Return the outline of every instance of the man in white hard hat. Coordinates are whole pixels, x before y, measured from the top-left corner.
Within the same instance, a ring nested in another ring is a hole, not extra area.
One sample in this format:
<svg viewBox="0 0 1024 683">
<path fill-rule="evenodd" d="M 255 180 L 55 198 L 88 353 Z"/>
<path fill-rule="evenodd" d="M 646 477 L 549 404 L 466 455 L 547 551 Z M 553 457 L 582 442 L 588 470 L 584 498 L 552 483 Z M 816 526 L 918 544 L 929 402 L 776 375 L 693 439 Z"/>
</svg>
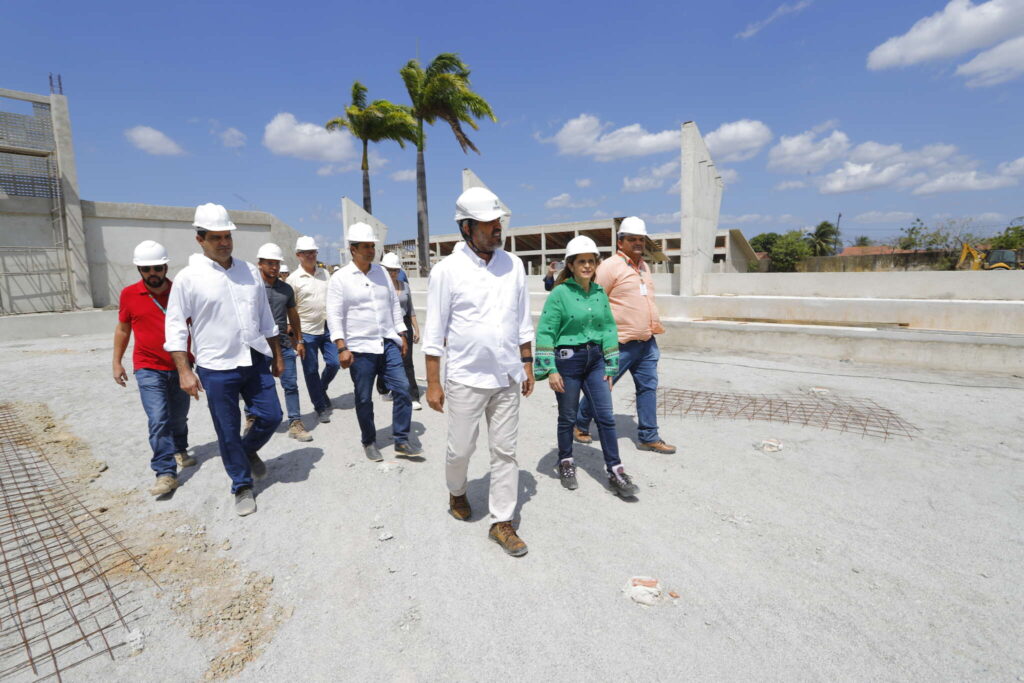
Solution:
<svg viewBox="0 0 1024 683">
<path fill-rule="evenodd" d="M 318 248 L 313 237 L 301 235 L 296 242 L 295 250 L 300 266 L 289 278 L 289 284 L 294 290 L 297 308 L 302 328 L 305 353 L 303 360 L 303 372 L 308 392 L 319 421 L 323 423 L 330 422 L 332 406 L 327 393 L 329 385 L 340 369 L 336 348 L 331 340 L 326 321 L 326 300 L 329 274 L 318 266 Z M 322 374 L 319 368 L 319 358 L 322 354 L 324 364 Z"/>
<path fill-rule="evenodd" d="M 532 394 L 534 384 L 531 348 L 534 335 L 524 265 L 519 258 L 502 250 L 502 217 L 507 215 L 496 195 L 484 188 L 471 188 L 462 193 L 456 202 L 455 218 L 464 241 L 458 243 L 452 253 L 431 269 L 428 287 L 427 318 L 423 338 L 427 372 L 427 402 L 433 410 L 448 411 L 446 470 L 450 514 L 458 520 L 469 520 L 472 513 L 466 494 L 468 462 L 475 449 L 481 417 L 487 420 L 490 455 L 490 537 L 512 556 L 524 556 L 528 549 L 512 525 L 518 497 L 519 479 L 516 451 L 520 397 Z M 440 373 L 441 357 L 445 357 L 445 378 L 443 386 Z"/>
<path fill-rule="evenodd" d="M 290 272 L 290 269 L 288 265 L 282 261 L 279 268 L 279 279 L 283 281 L 287 281 L 287 278 Z"/>
<path fill-rule="evenodd" d="M 367 459 L 376 461 L 383 460 L 376 443 L 376 431 L 373 412 L 374 379 L 383 374 L 385 386 L 392 394 L 392 430 L 396 455 L 404 457 L 419 455 L 422 451 L 409 441 L 412 407 L 402 357 L 407 352 L 406 329 L 399 300 L 390 276 L 380 264 L 374 263 L 377 238 L 369 224 L 358 222 L 349 227 L 346 234 L 352 261 L 331 275 L 327 296 L 328 327 L 338 350 L 341 367 L 350 369 L 354 387 L 355 409 L 361 432 L 361 442 Z"/>
<path fill-rule="evenodd" d="M 636 216 L 622 219 L 617 236 L 618 253 L 600 263 L 594 280 L 607 294 L 618 329 L 619 349 L 619 367 L 613 382 L 617 382 L 628 370 L 632 375 L 635 387 L 638 424 L 637 449 L 666 454 L 676 453 L 676 447 L 669 445 L 659 436 L 656 399 L 658 380 L 657 366 L 660 354 L 655 335 L 664 333 L 656 303 L 654 285 L 650 270 L 643 258 L 647 234 L 645 222 Z M 589 431 L 593 415 L 591 402 L 585 396 L 580 402 L 574 434 L 576 442 L 587 444 L 593 441 Z"/>
<path fill-rule="evenodd" d="M 285 369 L 279 378 L 285 395 L 289 437 L 302 442 L 312 441 L 312 437 L 307 431 L 301 419 L 296 357 L 302 360 L 305 352 L 301 334 L 301 325 L 296 307 L 293 289 L 279 277 L 283 259 L 283 253 L 280 247 L 273 243 L 265 243 L 257 251 L 258 267 L 264 283 L 269 304 L 279 331 L 279 341 Z M 246 432 L 251 428 L 255 420 L 246 403 Z M 286 333 L 290 326 L 291 334 Z"/>
<path fill-rule="evenodd" d="M 150 465 L 156 476 L 156 482 L 149 492 L 155 496 L 164 496 L 178 487 L 177 469 L 196 465 L 196 460 L 187 454 L 188 442 L 187 418 L 189 410 L 189 396 L 181 389 L 177 370 L 170 354 L 164 349 L 165 333 L 165 318 L 172 282 L 167 276 L 169 259 L 165 248 L 155 241 L 147 240 L 135 247 L 133 261 L 141 277 L 140 281 L 124 288 L 120 295 L 118 323 L 115 329 L 113 355 L 113 379 L 119 386 L 125 386 L 128 376 L 121 362 L 133 332 L 135 337 L 132 360 L 133 372 L 148 421 L 150 446 L 152 450 Z"/>
<path fill-rule="evenodd" d="M 244 516 L 256 511 L 253 482 L 266 476 L 266 466 L 258 454 L 283 419 L 274 379 L 282 374 L 284 366 L 278 339 L 279 334 L 259 271 L 254 265 L 232 257 L 234 224 L 224 206 L 208 203 L 197 207 L 195 217 L 196 239 L 203 253 L 190 256 L 188 266 L 180 272 L 170 297 L 167 311 L 165 349 L 171 353 L 179 374 L 181 388 L 198 401 L 199 392 L 205 391 L 224 467 L 231 479 L 236 514 Z M 241 436 L 240 397 L 246 400 L 255 419 L 252 427 L 245 436 Z M 185 347 L 189 334 L 189 319 L 196 358 L 196 375 L 189 362 Z"/>
<path fill-rule="evenodd" d="M 380 263 L 388 273 L 397 292 L 403 315 L 403 321 L 407 329 L 404 335 L 406 340 L 407 350 L 403 355 L 403 361 L 409 386 L 410 396 L 412 400 L 412 409 L 416 411 L 421 410 L 419 387 L 416 380 L 413 359 L 413 350 L 414 344 L 419 343 L 419 327 L 412 301 L 411 294 L 407 278 L 403 280 L 404 271 L 401 267 L 401 260 L 397 254 L 390 252 L 383 255 Z M 389 401 L 393 398 L 385 385 L 383 375 L 379 375 L 377 381 L 377 390 L 384 400 Z"/>
</svg>

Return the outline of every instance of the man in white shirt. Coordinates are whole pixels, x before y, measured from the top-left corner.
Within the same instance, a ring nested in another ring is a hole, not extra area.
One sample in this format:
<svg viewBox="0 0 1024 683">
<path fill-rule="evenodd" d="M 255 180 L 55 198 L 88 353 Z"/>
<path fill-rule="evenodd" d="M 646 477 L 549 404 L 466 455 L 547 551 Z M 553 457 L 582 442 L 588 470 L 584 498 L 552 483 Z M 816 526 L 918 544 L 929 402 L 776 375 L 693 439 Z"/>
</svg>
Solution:
<svg viewBox="0 0 1024 683">
<path fill-rule="evenodd" d="M 484 188 L 469 188 L 457 199 L 455 217 L 464 241 L 431 270 L 428 287 L 427 316 L 423 341 L 427 372 L 427 400 L 432 409 L 442 412 L 447 403 L 448 419 L 446 468 L 450 513 L 458 520 L 468 520 L 472 513 L 466 495 L 468 462 L 476 446 L 481 416 L 487 420 L 491 459 L 489 505 L 492 524 L 488 535 L 514 557 L 527 553 L 527 546 L 518 536 L 512 523 L 517 503 L 519 483 L 516 449 L 520 396 L 530 396 L 534 385 L 531 348 L 534 335 L 524 266 L 519 258 L 502 250 L 501 218 L 507 215 L 496 196 Z M 445 357 L 445 382 L 443 388 L 440 375 L 441 356 Z"/>
<path fill-rule="evenodd" d="M 340 368 L 336 346 L 332 343 L 326 324 L 326 297 L 329 279 L 328 273 L 318 266 L 318 247 L 311 236 L 301 236 L 296 243 L 296 253 L 300 266 L 289 278 L 288 284 L 293 288 L 302 330 L 302 338 L 305 349 L 303 360 L 303 372 L 308 392 L 320 422 L 325 423 L 330 421 L 332 406 L 327 394 L 328 388 Z M 319 355 L 323 355 L 324 367 L 322 374 L 319 369 Z"/>
<path fill-rule="evenodd" d="M 197 400 L 201 391 L 205 391 L 223 463 L 232 483 L 236 513 L 245 516 L 256 511 L 252 480 L 265 477 L 266 467 L 257 452 L 269 439 L 283 418 L 274 380 L 284 369 L 276 325 L 259 271 L 254 265 L 232 257 L 234 225 L 223 206 L 209 203 L 197 207 L 193 225 L 197 230 L 196 239 L 204 253 L 190 256 L 188 266 L 179 273 L 169 299 L 166 316 L 164 349 L 170 353 L 178 372 L 181 389 Z M 240 436 L 241 419 L 239 405 L 240 395 L 250 404 L 255 423 L 245 437 Z M 193 372 L 187 354 L 190 322 L 198 376 Z"/>
<path fill-rule="evenodd" d="M 399 300 L 389 275 L 380 264 L 373 263 L 377 239 L 370 225 L 357 222 L 348 228 L 347 237 L 352 261 L 332 274 L 327 293 L 328 325 L 337 348 L 341 367 L 350 369 L 354 387 L 355 409 L 361 432 L 361 440 L 367 459 L 378 461 L 383 459 L 376 445 L 376 430 L 373 413 L 373 386 L 378 375 L 383 376 L 385 386 L 393 393 L 392 428 L 396 455 L 407 457 L 419 455 L 420 450 L 408 442 L 412 411 L 409 387 L 404 368 L 403 357 L 407 350 L 405 335 L 406 328 Z"/>
</svg>

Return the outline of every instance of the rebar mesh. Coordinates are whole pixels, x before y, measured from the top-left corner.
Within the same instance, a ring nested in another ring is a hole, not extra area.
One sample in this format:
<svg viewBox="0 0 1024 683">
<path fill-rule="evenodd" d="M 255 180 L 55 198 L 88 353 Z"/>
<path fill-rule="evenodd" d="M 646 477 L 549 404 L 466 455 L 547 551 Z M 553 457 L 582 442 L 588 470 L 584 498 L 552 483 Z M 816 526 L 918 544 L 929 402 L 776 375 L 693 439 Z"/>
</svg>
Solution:
<svg viewBox="0 0 1024 683">
<path fill-rule="evenodd" d="M 839 397 L 827 395 L 783 395 L 712 392 L 670 388 L 659 388 L 657 392 L 657 408 L 660 416 L 688 416 L 784 423 L 857 434 L 885 440 L 896 437 L 912 438 L 918 429 L 891 410 L 881 406 L 872 399 Z M 635 396 L 631 402 L 635 407 Z"/>
<path fill-rule="evenodd" d="M 118 568 L 143 570 L 135 556 L 87 506 L 39 446 L 11 404 L 0 404 L 0 533 L 0 680 L 29 672 L 38 679 L 55 678 L 59 681 L 68 669 L 96 656 L 114 657 L 114 650 L 124 644 L 131 616 L 136 610 L 126 610 L 121 604 L 129 591 L 124 577 L 128 571 L 115 572 Z"/>
</svg>

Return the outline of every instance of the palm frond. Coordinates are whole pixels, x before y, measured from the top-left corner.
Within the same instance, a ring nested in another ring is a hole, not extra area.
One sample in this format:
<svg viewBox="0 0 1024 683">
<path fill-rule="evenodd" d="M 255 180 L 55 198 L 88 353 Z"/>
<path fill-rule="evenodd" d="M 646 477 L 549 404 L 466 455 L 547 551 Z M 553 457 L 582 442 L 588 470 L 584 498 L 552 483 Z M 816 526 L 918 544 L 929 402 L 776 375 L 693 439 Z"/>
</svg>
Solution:
<svg viewBox="0 0 1024 683">
<path fill-rule="evenodd" d="M 367 95 L 368 89 L 363 84 L 356 80 L 353 84 L 351 93 L 352 101 L 352 105 L 360 109 L 365 109 L 367 105 Z"/>
</svg>

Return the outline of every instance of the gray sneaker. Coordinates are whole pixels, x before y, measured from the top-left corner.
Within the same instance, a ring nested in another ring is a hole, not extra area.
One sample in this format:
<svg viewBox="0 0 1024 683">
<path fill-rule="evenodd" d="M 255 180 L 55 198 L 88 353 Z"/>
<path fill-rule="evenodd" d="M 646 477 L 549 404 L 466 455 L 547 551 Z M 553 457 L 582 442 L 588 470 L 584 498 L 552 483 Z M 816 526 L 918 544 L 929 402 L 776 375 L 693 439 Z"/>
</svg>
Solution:
<svg viewBox="0 0 1024 683">
<path fill-rule="evenodd" d="M 629 497 L 634 497 L 640 489 L 632 481 L 630 477 L 625 472 L 620 470 L 618 473 L 609 473 L 609 484 L 613 492 L 619 496 L 624 498 Z"/>
<path fill-rule="evenodd" d="M 267 468 L 265 463 L 261 459 L 257 453 L 253 452 L 248 454 L 248 458 L 252 473 L 254 479 L 258 481 L 263 479 L 267 473 Z"/>
<path fill-rule="evenodd" d="M 246 516 L 256 512 L 257 507 L 255 501 L 254 494 L 251 487 L 245 487 L 234 494 L 235 496 L 235 512 L 240 516 Z"/>
<path fill-rule="evenodd" d="M 331 420 L 331 411 L 329 407 L 316 411 L 317 416 L 320 423 L 329 423 Z"/>
<path fill-rule="evenodd" d="M 382 461 L 383 457 L 376 445 L 377 444 L 372 443 L 363 446 L 365 454 L 368 460 L 375 461 Z"/>
<path fill-rule="evenodd" d="M 422 453 L 422 449 L 408 442 L 407 443 L 395 444 L 394 449 L 396 456 L 403 457 L 411 457 L 418 456 Z"/>
</svg>

